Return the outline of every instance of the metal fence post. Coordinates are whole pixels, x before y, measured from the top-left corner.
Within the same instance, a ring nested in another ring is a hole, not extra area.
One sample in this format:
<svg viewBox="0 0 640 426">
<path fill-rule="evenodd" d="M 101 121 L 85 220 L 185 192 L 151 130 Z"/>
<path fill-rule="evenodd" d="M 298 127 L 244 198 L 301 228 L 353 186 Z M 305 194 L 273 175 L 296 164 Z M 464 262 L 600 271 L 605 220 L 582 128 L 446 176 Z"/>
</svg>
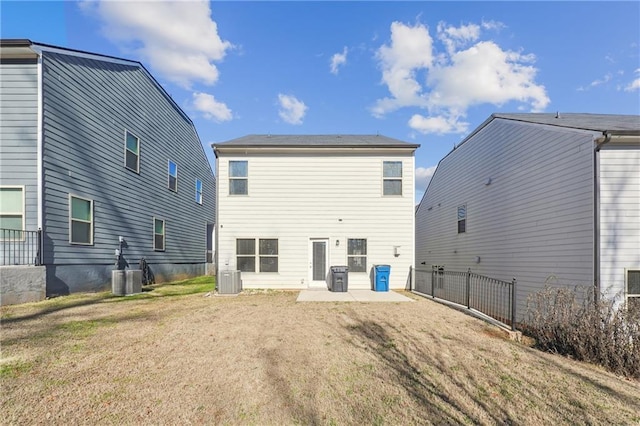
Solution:
<svg viewBox="0 0 640 426">
<path fill-rule="evenodd" d="M 516 316 L 516 285 L 517 281 L 515 277 L 514 277 L 512 281 L 511 307 L 511 327 L 512 331 L 516 330 L 515 326 Z"/>
<path fill-rule="evenodd" d="M 435 279 L 435 269 L 432 265 L 431 282 L 431 295 L 433 299 L 434 297 Z"/>
<path fill-rule="evenodd" d="M 468 268 L 466 279 L 466 304 L 468 309 L 470 309 L 470 280 L 471 270 L 472 269 Z"/>
<path fill-rule="evenodd" d="M 43 239 L 42 230 L 40 227 L 37 232 L 37 235 L 38 245 L 36 257 L 37 257 L 37 264 L 38 266 L 43 264 Z"/>
</svg>

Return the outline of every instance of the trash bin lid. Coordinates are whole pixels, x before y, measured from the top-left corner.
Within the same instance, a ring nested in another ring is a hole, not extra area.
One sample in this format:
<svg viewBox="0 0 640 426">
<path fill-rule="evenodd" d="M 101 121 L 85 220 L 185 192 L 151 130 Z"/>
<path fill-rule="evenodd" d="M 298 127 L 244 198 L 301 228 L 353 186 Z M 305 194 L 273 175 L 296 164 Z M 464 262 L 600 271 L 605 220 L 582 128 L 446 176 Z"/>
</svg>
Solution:
<svg viewBox="0 0 640 426">
<path fill-rule="evenodd" d="M 375 269 L 380 272 L 386 272 L 390 271 L 390 265 L 374 265 Z"/>
<path fill-rule="evenodd" d="M 348 266 L 331 266 L 330 268 L 332 272 L 348 272 Z"/>
</svg>

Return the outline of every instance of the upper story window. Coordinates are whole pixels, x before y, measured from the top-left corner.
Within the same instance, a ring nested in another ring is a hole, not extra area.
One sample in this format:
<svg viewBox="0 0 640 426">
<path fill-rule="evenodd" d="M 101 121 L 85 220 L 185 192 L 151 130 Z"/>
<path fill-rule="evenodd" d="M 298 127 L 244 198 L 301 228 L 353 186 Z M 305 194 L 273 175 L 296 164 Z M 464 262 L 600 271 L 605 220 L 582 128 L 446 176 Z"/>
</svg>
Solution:
<svg viewBox="0 0 640 426">
<path fill-rule="evenodd" d="M 229 161 L 229 195 L 248 195 L 248 161 Z"/>
<path fill-rule="evenodd" d="M 69 197 L 70 210 L 69 222 L 70 220 L 69 231 L 69 240 L 70 244 L 93 245 L 93 200 L 82 198 L 71 195 Z"/>
<path fill-rule="evenodd" d="M 202 194 L 203 189 L 201 180 L 196 178 L 195 181 L 195 199 L 196 203 L 201 204 L 202 204 L 203 195 Z"/>
<path fill-rule="evenodd" d="M 383 195 L 385 196 L 402 195 L 402 161 L 383 161 Z"/>
<path fill-rule="evenodd" d="M 138 137 L 127 131 L 125 133 L 125 167 L 139 174 L 140 156 L 140 141 Z"/>
<path fill-rule="evenodd" d="M 24 208 L 25 204 L 24 199 L 24 187 L 19 187 L 5 186 L 0 188 L 0 228 L 2 231 L 1 239 L 22 239 L 22 232 L 14 232 L 24 230 Z"/>
<path fill-rule="evenodd" d="M 458 233 L 465 233 L 466 231 L 466 224 L 467 210 L 466 205 L 462 205 L 457 208 L 457 217 L 458 229 Z"/>
<path fill-rule="evenodd" d="M 349 272 L 367 272 L 367 239 L 348 239 L 348 243 L 347 252 Z"/>
<path fill-rule="evenodd" d="M 168 164 L 168 188 L 172 191 L 177 192 L 177 181 L 178 177 L 177 164 L 169 159 Z"/>
<path fill-rule="evenodd" d="M 165 221 L 161 219 L 154 218 L 154 230 L 153 247 L 155 251 L 165 251 Z"/>
</svg>

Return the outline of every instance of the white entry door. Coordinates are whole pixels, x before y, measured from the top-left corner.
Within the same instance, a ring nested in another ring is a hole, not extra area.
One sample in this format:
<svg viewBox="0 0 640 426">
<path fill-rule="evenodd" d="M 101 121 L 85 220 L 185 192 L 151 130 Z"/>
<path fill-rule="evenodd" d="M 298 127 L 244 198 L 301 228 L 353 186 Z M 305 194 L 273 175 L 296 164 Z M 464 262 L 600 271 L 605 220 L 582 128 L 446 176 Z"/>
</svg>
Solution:
<svg viewBox="0 0 640 426">
<path fill-rule="evenodd" d="M 320 287 L 327 288 L 327 277 L 329 270 L 328 248 L 329 240 L 327 239 L 311 239 L 309 247 L 309 268 L 310 272 L 309 277 L 309 287 Z"/>
</svg>

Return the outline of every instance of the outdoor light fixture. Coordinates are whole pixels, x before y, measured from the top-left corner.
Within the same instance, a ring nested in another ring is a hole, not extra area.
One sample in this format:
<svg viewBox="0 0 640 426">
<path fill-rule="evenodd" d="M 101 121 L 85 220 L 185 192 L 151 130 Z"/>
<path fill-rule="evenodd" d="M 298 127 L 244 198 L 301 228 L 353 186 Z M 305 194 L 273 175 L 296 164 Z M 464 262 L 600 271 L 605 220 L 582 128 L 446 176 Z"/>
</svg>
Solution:
<svg viewBox="0 0 640 426">
<path fill-rule="evenodd" d="M 335 244 L 337 248 L 340 244 L 340 243 L 339 239 L 336 239 L 336 243 Z"/>
</svg>

